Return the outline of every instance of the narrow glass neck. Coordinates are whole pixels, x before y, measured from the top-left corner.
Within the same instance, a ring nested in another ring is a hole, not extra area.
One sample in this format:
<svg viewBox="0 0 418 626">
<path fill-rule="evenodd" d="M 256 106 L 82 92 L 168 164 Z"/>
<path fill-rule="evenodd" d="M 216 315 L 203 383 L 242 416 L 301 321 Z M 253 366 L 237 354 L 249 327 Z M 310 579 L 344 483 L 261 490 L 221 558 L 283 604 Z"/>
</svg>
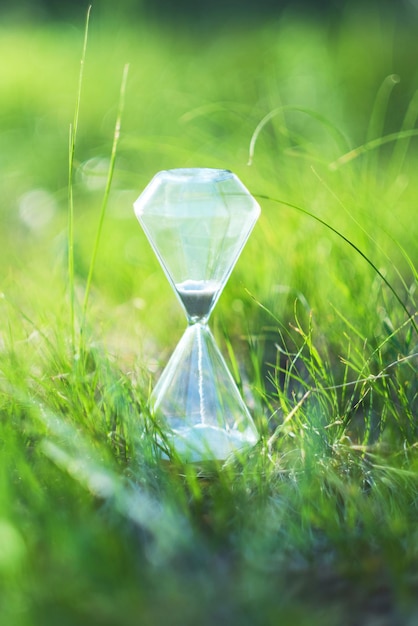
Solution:
<svg viewBox="0 0 418 626">
<path fill-rule="evenodd" d="M 187 280 L 182 283 L 175 284 L 176 292 L 185 311 L 189 325 L 198 323 L 203 324 L 207 324 L 208 320 L 221 291 L 222 285 L 215 281 L 211 280 L 205 281 Z"/>
</svg>

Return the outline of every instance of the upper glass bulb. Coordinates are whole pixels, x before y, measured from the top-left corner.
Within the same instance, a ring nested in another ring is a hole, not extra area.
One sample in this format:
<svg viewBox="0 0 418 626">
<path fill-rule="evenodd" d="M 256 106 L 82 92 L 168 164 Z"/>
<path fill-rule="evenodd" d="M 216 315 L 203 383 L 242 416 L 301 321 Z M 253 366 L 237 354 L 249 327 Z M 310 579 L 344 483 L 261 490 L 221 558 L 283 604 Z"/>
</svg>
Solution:
<svg viewBox="0 0 418 626">
<path fill-rule="evenodd" d="M 260 207 L 236 175 L 227 170 L 203 168 L 162 170 L 152 180 L 134 204 L 135 213 L 163 268 L 185 310 L 189 323 L 206 322 L 260 213 Z"/>
</svg>

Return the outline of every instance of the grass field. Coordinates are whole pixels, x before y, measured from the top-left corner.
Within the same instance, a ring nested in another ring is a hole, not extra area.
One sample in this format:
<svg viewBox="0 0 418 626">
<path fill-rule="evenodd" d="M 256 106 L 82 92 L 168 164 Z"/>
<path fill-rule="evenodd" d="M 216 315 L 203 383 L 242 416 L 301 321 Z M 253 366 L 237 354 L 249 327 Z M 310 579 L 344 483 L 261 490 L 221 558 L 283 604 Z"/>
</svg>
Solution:
<svg viewBox="0 0 418 626">
<path fill-rule="evenodd" d="M 412 626 L 418 622 L 418 498 L 417 196 L 418 74 L 414 15 L 403 21 L 381 11 L 348 10 L 337 23 L 290 14 L 267 24 L 231 24 L 211 29 L 106 20 L 92 14 L 79 92 L 84 24 L 3 23 L 0 27 L 0 54 L 11 61 L 0 66 L 1 265 L 0 334 L 0 623 L 11 626 L 181 624 Z M 150 390 L 185 328 L 184 316 L 133 214 L 132 203 L 157 171 L 171 167 L 225 167 L 235 172 L 259 201 L 263 212 L 214 312 L 210 324 L 263 437 L 248 455 L 206 472 L 193 465 L 159 462 L 153 451 L 153 425 L 145 410 Z M 111 155 L 118 115 L 121 127 L 114 164 Z"/>
</svg>

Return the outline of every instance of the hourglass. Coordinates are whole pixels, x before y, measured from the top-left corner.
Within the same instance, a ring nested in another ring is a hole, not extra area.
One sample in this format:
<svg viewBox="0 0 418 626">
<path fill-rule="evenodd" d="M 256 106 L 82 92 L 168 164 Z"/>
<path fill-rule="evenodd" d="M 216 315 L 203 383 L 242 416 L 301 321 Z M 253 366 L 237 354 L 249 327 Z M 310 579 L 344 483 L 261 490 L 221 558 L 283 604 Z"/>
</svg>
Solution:
<svg viewBox="0 0 418 626">
<path fill-rule="evenodd" d="M 151 410 L 164 431 L 169 444 L 184 461 L 223 460 L 232 454 L 254 445 L 258 438 L 257 429 L 209 329 L 208 322 L 211 313 L 260 213 L 260 207 L 237 177 L 231 171 L 205 168 L 163 170 L 155 176 L 134 204 L 136 215 L 156 255 L 186 314 L 188 326 L 151 394 Z"/>
</svg>

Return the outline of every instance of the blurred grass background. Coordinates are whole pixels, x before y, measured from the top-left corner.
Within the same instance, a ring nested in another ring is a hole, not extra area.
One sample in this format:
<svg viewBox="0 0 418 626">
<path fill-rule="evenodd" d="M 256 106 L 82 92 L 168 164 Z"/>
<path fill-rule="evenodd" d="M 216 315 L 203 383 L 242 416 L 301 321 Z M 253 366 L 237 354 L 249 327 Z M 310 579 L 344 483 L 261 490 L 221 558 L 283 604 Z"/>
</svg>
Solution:
<svg viewBox="0 0 418 626">
<path fill-rule="evenodd" d="M 308 624 L 413 624 L 416 617 L 416 497 L 417 337 L 407 313 L 416 314 L 417 250 L 417 8 L 415 2 L 233 3 L 227 3 L 99 2 L 93 5 L 82 88 L 74 174 L 76 303 L 79 316 L 108 168 L 123 69 L 130 65 L 116 168 L 94 275 L 85 331 L 88 358 L 79 366 L 71 350 L 68 277 L 68 136 L 74 113 L 87 6 L 82 3 L 16 3 L 0 14 L 0 181 L 1 345 L 0 606 L 5 625 L 174 623 Z M 203 485 L 192 468 L 181 468 L 182 477 L 159 466 L 139 433 L 137 418 L 149 388 L 183 332 L 185 318 L 135 219 L 131 205 L 158 169 L 197 166 L 230 168 L 259 199 L 263 213 L 210 320 L 221 346 L 236 351 L 235 372 L 266 438 L 281 428 L 272 450 L 259 449 L 238 472 L 226 471 Z M 285 418 L 307 390 L 318 390 L 293 422 Z"/>
<path fill-rule="evenodd" d="M 235 170 L 253 191 L 307 207 L 364 246 L 377 263 L 407 265 L 397 246 L 388 240 L 389 233 L 412 254 L 415 234 L 409 227 L 411 214 L 405 182 L 413 156 L 411 150 L 400 179 L 396 170 L 405 163 L 394 163 L 388 180 L 386 164 L 392 159 L 395 141 L 372 153 L 376 176 L 369 177 L 363 156 L 332 174 L 327 166 L 344 153 L 370 139 L 400 130 L 411 100 L 414 114 L 415 66 L 413 29 L 376 8 L 348 10 L 342 22 L 285 10 L 272 25 L 230 20 L 195 29 L 188 19 L 171 29 L 169 21 L 146 21 L 136 14 L 132 23 L 123 23 L 121 11 L 115 16 L 116 28 L 108 17 L 92 21 L 85 75 L 77 150 L 78 233 L 76 265 L 81 279 L 85 276 L 99 194 L 104 187 L 123 64 L 131 62 L 127 99 L 115 181 L 96 279 L 103 292 L 121 302 L 138 295 L 148 296 L 142 282 L 159 294 L 161 280 L 147 280 L 152 262 L 131 214 L 132 201 L 158 169 L 199 164 Z M 29 22 L 3 26 L 1 41 L 3 57 L 13 59 L 2 66 L 2 204 L 8 228 L 2 247 L 14 268 L 22 260 L 22 250 L 30 251 L 32 263 L 44 263 L 42 256 L 50 254 L 47 265 L 55 267 L 65 254 L 66 199 L 68 126 L 72 119 L 79 66 L 82 19 L 78 22 Z M 250 291 L 256 279 L 270 292 L 278 283 L 303 293 L 314 307 L 319 297 L 329 313 L 329 298 L 336 289 L 352 299 L 346 282 L 354 279 L 358 263 L 366 294 L 374 278 L 350 252 L 320 227 L 284 207 L 265 206 L 264 224 L 278 233 L 273 247 L 278 253 L 259 260 L 256 272 L 245 274 Z M 277 108 L 277 113 L 259 135 L 252 166 L 247 167 L 250 138 L 261 118 Z M 321 257 L 333 274 L 324 290 L 309 290 Z M 36 255 L 40 239 L 48 242 L 41 255 Z M 393 260 L 384 259 L 372 236 Z M 254 238 L 253 249 L 265 248 Z M 398 141 L 398 154 L 408 142 Z M 266 236 L 261 222 L 260 239 Z"/>
</svg>

